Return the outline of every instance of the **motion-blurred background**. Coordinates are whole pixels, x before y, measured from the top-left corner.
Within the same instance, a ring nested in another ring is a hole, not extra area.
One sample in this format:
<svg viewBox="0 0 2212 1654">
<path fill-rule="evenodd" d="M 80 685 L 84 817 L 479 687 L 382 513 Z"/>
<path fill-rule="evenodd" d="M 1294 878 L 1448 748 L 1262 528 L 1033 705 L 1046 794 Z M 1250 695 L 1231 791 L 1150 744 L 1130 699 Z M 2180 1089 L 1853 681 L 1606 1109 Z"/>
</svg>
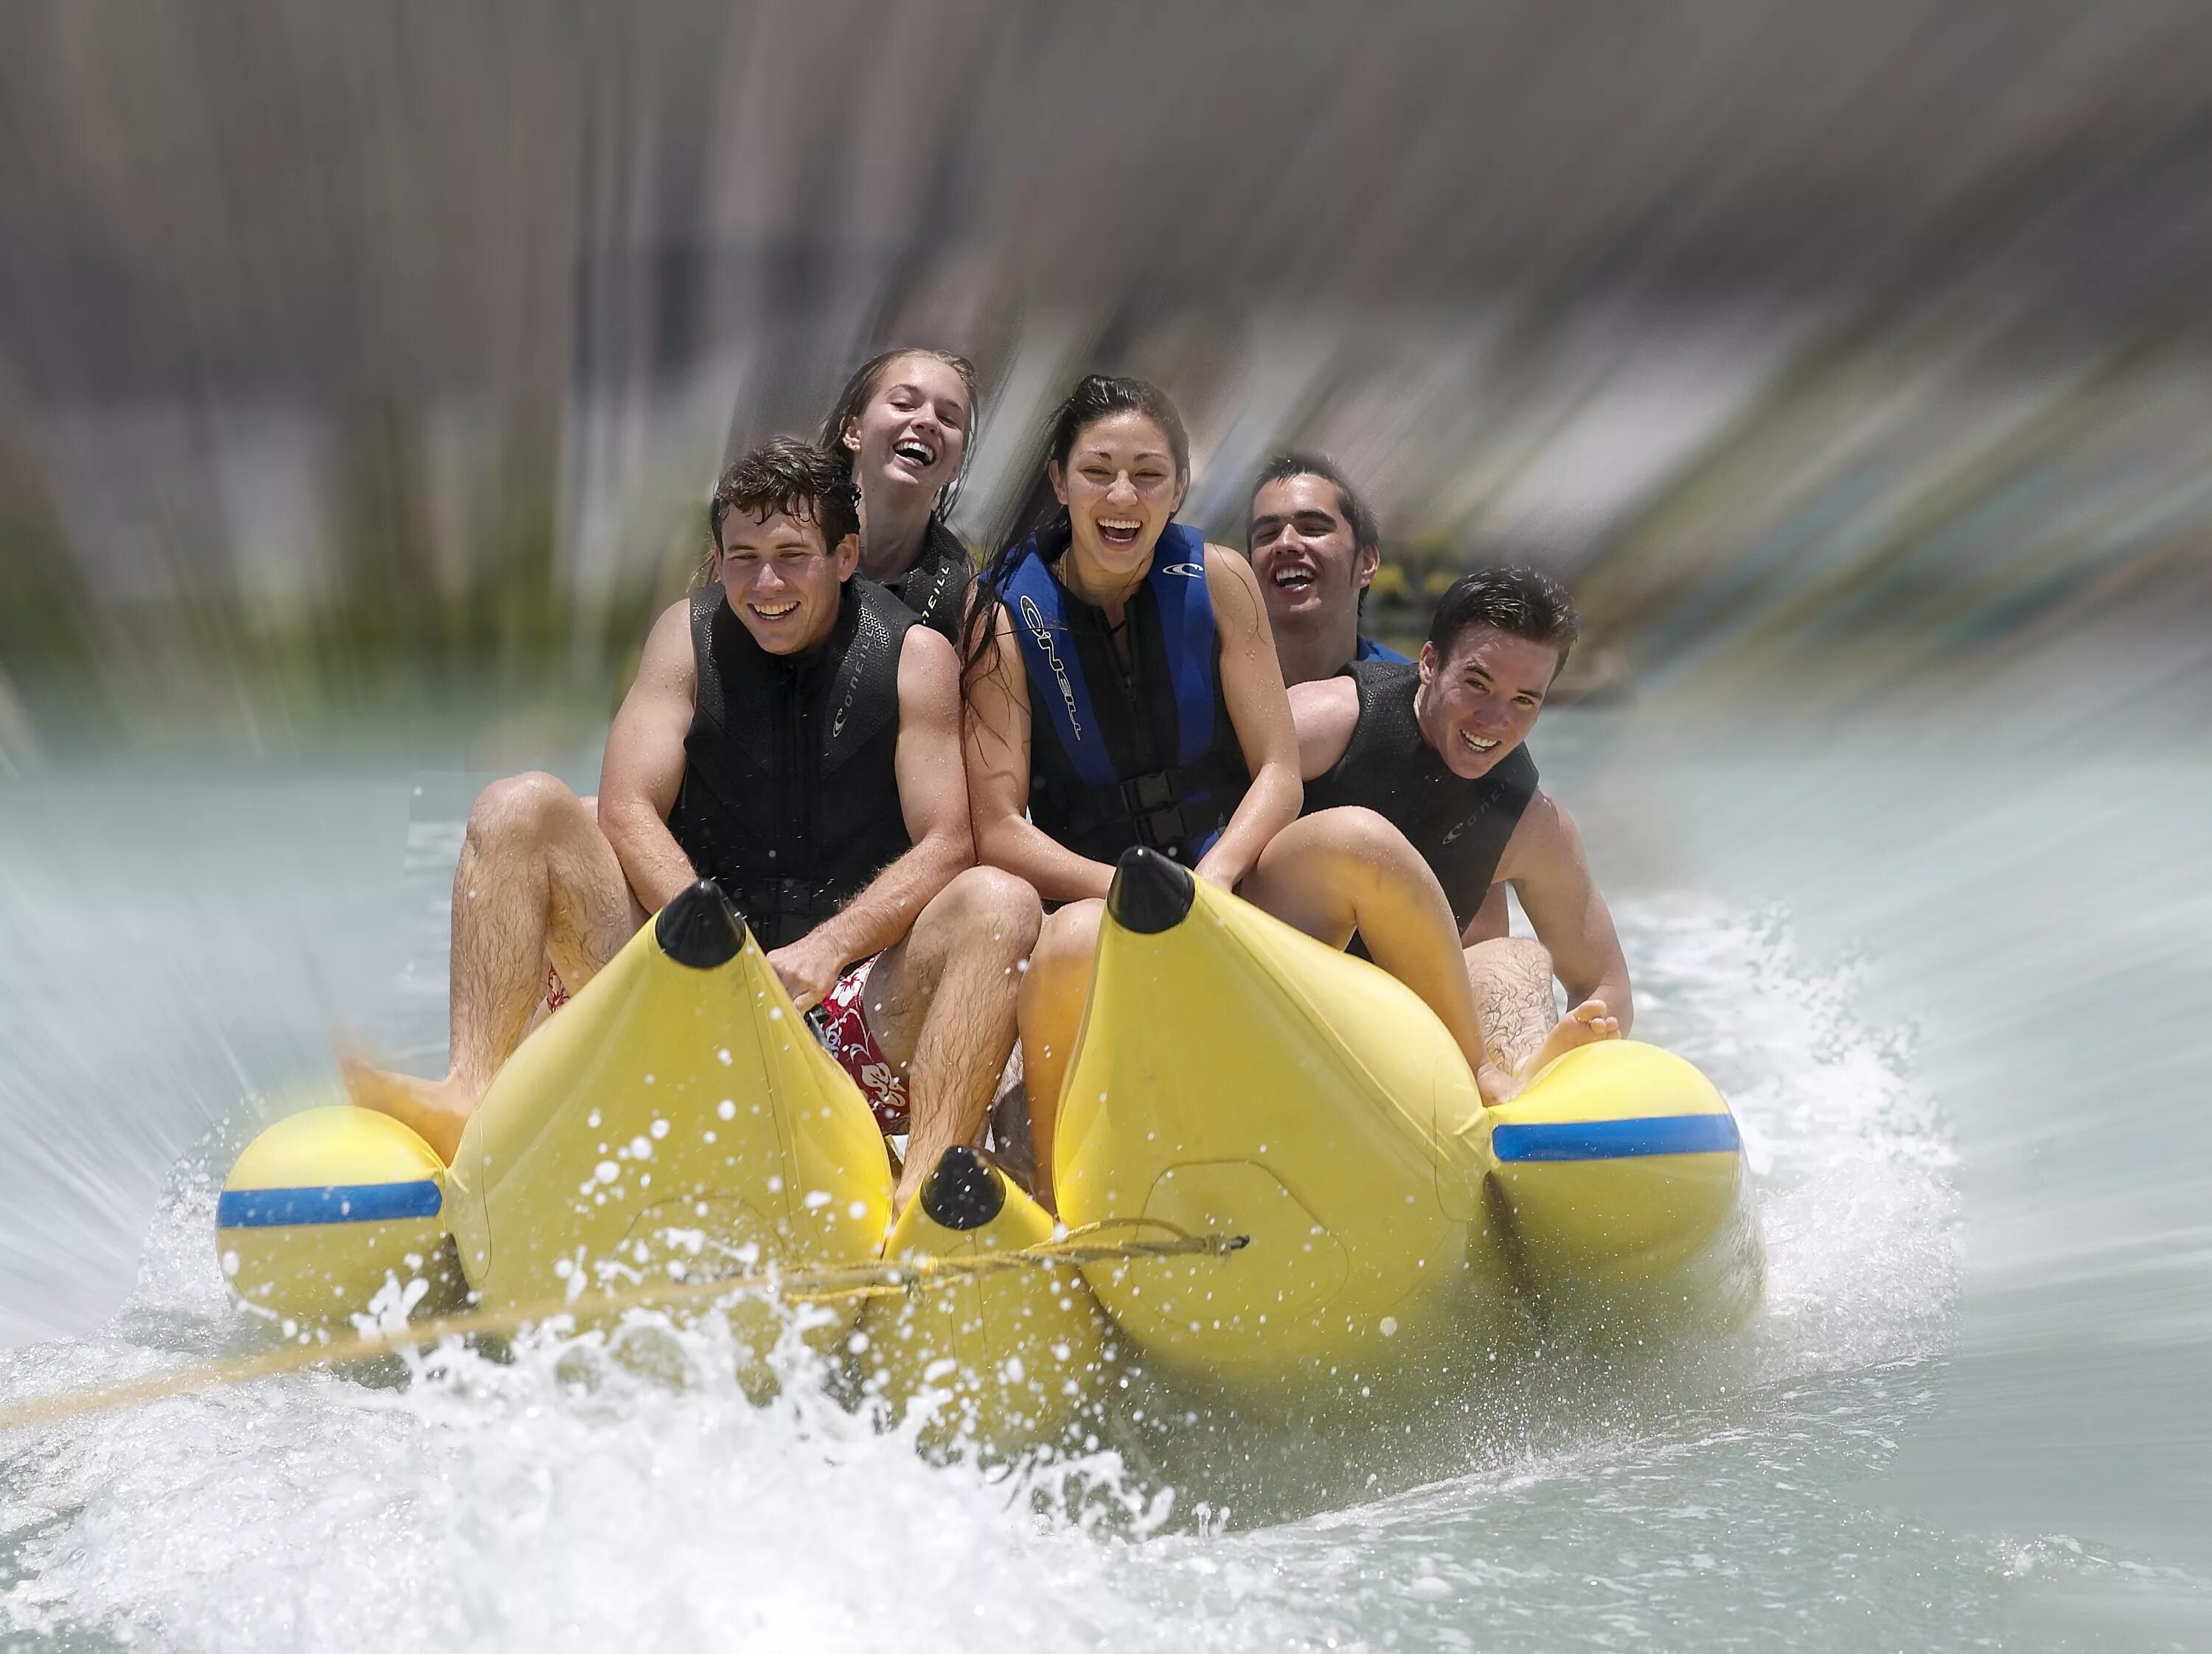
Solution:
<svg viewBox="0 0 2212 1654">
<path fill-rule="evenodd" d="M 647 616 L 695 562 L 704 494 L 727 453 L 769 431 L 813 429 L 850 367 L 888 343 L 959 349 L 981 367 L 987 402 L 956 526 L 980 548 L 1010 529 L 1039 467 L 1042 415 L 1086 368 L 1144 374 L 1179 399 L 1196 444 L 1188 518 L 1238 545 L 1249 478 L 1278 447 L 1322 449 L 1370 488 L 1388 534 L 1373 629 L 1403 642 L 1451 571 L 1503 554 L 1570 575 L 1594 625 L 1576 682 L 1601 708 L 1539 732 L 1609 887 L 1692 888 L 1780 912 L 1814 959 L 1863 958 L 1864 1012 L 1948 1122 L 1966 1280 L 1934 1403 L 1869 1498 L 2010 1532 L 2100 1535 L 2154 1560 L 2212 1568 L 2212 1287 L 2207 1287 L 2212 788 L 2212 8 L 2046 1 L 1427 4 L 846 3 L 271 6 L 234 0 L 13 5 L 0 46 L 0 1079 L 9 1339 L 84 1329 L 121 1296 L 156 1188 L 188 1143 L 334 1016 L 378 1030 L 395 976 L 441 958 L 442 918 L 387 919 L 392 894 L 345 868 L 402 867 L 428 914 L 481 772 L 567 762 L 580 786 Z M 416 753 L 414 804 L 377 817 L 343 787 L 240 791 L 233 765 L 324 764 L 364 738 Z M 2142 1624 L 2194 1622 L 2212 1584 L 2113 1574 Z M 443 1027 L 433 964 L 407 1025 Z M 313 1000 L 297 954 L 342 984 Z"/>
<path fill-rule="evenodd" d="M 1376 622 L 1404 636 L 1449 570 L 1504 553 L 1572 574 L 1601 634 L 1581 676 L 1608 684 L 1734 666 L 1879 679 L 1902 664 L 1963 663 L 2084 623 L 2197 654 L 2211 504 L 2203 295 L 2212 281 L 2212 17 L 2192 5 L 1475 5 L 830 3 L 317 7 L 148 3 L 15 8 L 0 73 L 0 754 L 189 725 L 280 750 L 321 719 L 487 684 L 605 705 L 648 612 L 691 563 L 703 495 L 728 450 L 770 430 L 812 429 L 850 366 L 884 343 L 932 343 L 972 355 L 989 394 L 958 526 L 979 545 L 1006 532 L 1035 477 L 1042 412 L 1088 367 L 1154 376 L 1187 410 L 1198 453 L 1188 516 L 1236 544 L 1250 474 L 1284 444 L 1324 449 L 1371 486 L 1390 538 Z"/>
</svg>

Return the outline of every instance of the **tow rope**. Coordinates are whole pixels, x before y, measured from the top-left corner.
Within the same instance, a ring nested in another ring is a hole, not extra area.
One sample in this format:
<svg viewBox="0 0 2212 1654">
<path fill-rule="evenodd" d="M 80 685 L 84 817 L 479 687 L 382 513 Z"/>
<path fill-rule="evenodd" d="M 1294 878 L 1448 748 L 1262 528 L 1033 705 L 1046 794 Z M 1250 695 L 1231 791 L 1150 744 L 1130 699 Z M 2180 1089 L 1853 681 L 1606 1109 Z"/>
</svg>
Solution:
<svg viewBox="0 0 2212 1654">
<path fill-rule="evenodd" d="M 319 1339 L 301 1332 L 297 1341 L 249 1357 L 200 1365 L 119 1384 L 32 1397 L 0 1408 L 0 1432 L 50 1424 L 325 1366 L 338 1365 L 473 1336 L 511 1336 L 530 1328 L 583 1315 L 596 1318 L 637 1309 L 713 1310 L 748 1297 L 803 1304 L 926 1292 L 1012 1269 L 1071 1268 L 1102 1262 L 1227 1256 L 1247 1246 L 1249 1237 L 1194 1235 L 1162 1219 L 1103 1219 L 1028 1248 L 966 1257 L 913 1256 L 896 1262 L 758 1270 L 705 1280 L 673 1280 L 489 1310 L 476 1310 Z M 1161 1238 L 1089 1239 L 1105 1229 L 1141 1226 L 1170 1231 Z"/>
</svg>

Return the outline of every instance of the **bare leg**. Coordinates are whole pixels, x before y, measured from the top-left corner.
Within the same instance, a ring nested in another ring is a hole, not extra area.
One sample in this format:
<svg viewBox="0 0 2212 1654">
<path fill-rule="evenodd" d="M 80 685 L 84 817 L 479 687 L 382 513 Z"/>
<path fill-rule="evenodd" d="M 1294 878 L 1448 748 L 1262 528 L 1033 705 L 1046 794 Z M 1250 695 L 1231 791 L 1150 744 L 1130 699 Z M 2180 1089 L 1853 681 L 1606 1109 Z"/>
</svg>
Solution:
<svg viewBox="0 0 2212 1654">
<path fill-rule="evenodd" d="M 1481 1019 L 1448 902 L 1433 873 L 1401 832 L 1374 811 L 1341 807 L 1300 818 L 1275 836 L 1239 888 L 1246 898 L 1331 946 L 1343 947 L 1356 929 L 1376 964 L 1408 986 L 1436 1012 L 1459 1046 L 1486 1097 L 1508 1090 L 1488 1061 Z"/>
<path fill-rule="evenodd" d="M 926 906 L 908 937 L 884 952 L 867 976 L 868 1025 L 886 1057 L 905 1072 L 911 1105 L 911 1130 L 894 1204 L 902 1210 L 949 1146 L 977 1141 L 995 1088 L 1015 1042 L 1021 965 L 1036 944 L 1042 914 L 1039 899 L 1026 882 L 995 868 L 973 867 L 960 874 Z"/>
<path fill-rule="evenodd" d="M 528 1026 L 544 994 L 549 960 L 573 993 L 598 972 L 643 921 L 617 860 L 586 805 L 556 778 L 534 772 L 495 783 L 480 795 L 471 812 L 453 886 L 450 979 L 450 1071 L 436 1082 L 376 1069 L 355 1055 L 340 1057 L 344 1084 L 356 1104 L 390 1114 L 416 1129 L 449 1161 L 478 1098 Z"/>
<path fill-rule="evenodd" d="M 1466 967 L 1475 993 L 1491 1059 L 1499 1068 L 1514 1073 L 1536 1051 L 1558 1019 L 1553 988 L 1553 965 L 1547 950 L 1531 939 L 1502 936 L 1472 946 L 1464 951 Z"/>
<path fill-rule="evenodd" d="M 1586 1000 L 1563 1018 L 1558 1017 L 1553 992 L 1553 966 L 1548 951 L 1533 939 L 1507 937 L 1480 943 L 1464 951 L 1467 968 L 1476 994 L 1492 1061 L 1522 1085 L 1555 1058 L 1583 1044 L 1620 1037 L 1620 1025 L 1602 1000 Z"/>
<path fill-rule="evenodd" d="M 1067 904 L 1046 920 L 1021 987 L 1018 1010 L 1034 1171 L 1033 1195 L 1048 1210 L 1056 1210 L 1053 1179 L 1054 1133 L 1058 1105 L 1091 986 L 1104 903 L 1093 899 Z"/>
<path fill-rule="evenodd" d="M 1376 964 L 1411 988 L 1436 1012 L 1467 1056 L 1485 1099 L 1494 1104 L 1511 1098 L 1543 1063 L 1577 1045 L 1620 1035 L 1602 1001 L 1589 1000 L 1556 1024 L 1550 1014 L 1550 958 L 1534 944 L 1492 943 L 1481 947 L 1533 947 L 1541 961 L 1540 978 L 1527 952 L 1504 956 L 1517 962 L 1507 1007 L 1515 1025 L 1492 1033 L 1488 1004 L 1478 999 L 1468 953 L 1462 952 L 1448 903 L 1433 873 L 1398 830 L 1371 810 L 1343 807 L 1303 818 L 1273 840 L 1241 889 L 1247 897 L 1310 934 L 1340 947 L 1356 928 Z M 1551 1031 L 1530 1052 L 1533 1036 L 1522 1027 L 1535 1004 L 1535 1028 Z M 1500 1059 L 1516 1050 L 1523 1053 L 1517 1065 Z"/>
</svg>

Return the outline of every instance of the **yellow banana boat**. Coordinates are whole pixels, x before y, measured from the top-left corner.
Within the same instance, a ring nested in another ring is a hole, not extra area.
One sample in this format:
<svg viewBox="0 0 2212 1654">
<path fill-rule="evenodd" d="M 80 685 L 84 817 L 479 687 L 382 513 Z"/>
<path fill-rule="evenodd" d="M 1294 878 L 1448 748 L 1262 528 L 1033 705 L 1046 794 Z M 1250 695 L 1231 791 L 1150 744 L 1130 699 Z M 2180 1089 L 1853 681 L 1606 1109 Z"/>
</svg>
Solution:
<svg viewBox="0 0 2212 1654">
<path fill-rule="evenodd" d="M 1485 1109 L 1451 1037 L 1416 996 L 1377 968 L 1322 946 L 1146 850 L 1123 858 L 1103 925 L 1096 979 L 1061 1101 L 1054 1171 L 1064 1218 L 1101 1237 L 1246 1237 L 1234 1254 L 979 1271 L 922 1291 L 846 1299 L 808 1333 L 894 1409 L 933 1394 L 933 1437 L 963 1432 L 1005 1445 L 1063 1435 L 1103 1393 L 1117 1344 L 1136 1359 L 1237 1390 L 1322 1383 L 1347 1367 L 1380 1375 L 1510 1315 L 1547 1312 L 1728 1325 L 1756 1304 L 1762 1269 L 1734 1119 L 1693 1067 L 1652 1046 L 1613 1041 L 1569 1053 L 1504 1108 Z M 981 1256 L 1035 1246 L 1056 1232 L 1051 1218 L 971 1150 L 950 1151 L 894 1228 L 888 1156 L 860 1092 L 813 1039 L 750 933 L 710 885 L 682 894 L 514 1055 L 484 1097 L 449 1168 L 396 1122 L 346 1109 L 314 1110 L 273 1126 L 239 1158 L 218 1208 L 219 1246 L 235 1290 L 302 1335 L 362 1309 L 378 1287 L 455 1263 L 480 1309 L 540 1305 L 605 1320 L 605 1297 L 757 1272 Z M 763 1303 L 731 1311 L 745 1343 L 763 1350 L 781 1323 Z"/>
<path fill-rule="evenodd" d="M 1062 1214 L 1071 1224 L 1159 1219 L 1196 1232 L 1249 1234 L 1250 1244 L 1230 1256 L 1094 1265 L 1088 1273 L 1102 1302 L 1134 1346 L 1168 1368 L 1235 1387 L 1403 1364 L 1516 1301 L 1725 1326 L 1755 1304 L 1763 1270 L 1734 1120 L 1717 1090 L 1691 1064 L 1650 1045 L 1617 1040 L 1581 1048 L 1554 1061 L 1507 1106 L 1486 1109 L 1449 1033 L 1410 989 L 1370 964 L 1321 944 L 1148 850 L 1124 856 L 1104 916 L 1091 997 L 1062 1093 L 1054 1169 Z"/>
<path fill-rule="evenodd" d="M 965 1437 L 1003 1450 L 1064 1437 L 1095 1399 L 1104 1365 L 1107 1326 L 1080 1273 L 1069 1267 L 1048 1272 L 1024 1268 L 972 1274 L 924 1292 L 871 1298 L 862 1311 L 855 1351 L 869 1390 L 899 1404 L 927 1395 L 935 1407 L 925 1438 L 939 1444 Z M 1053 1219 L 975 1150 L 957 1145 L 947 1150 L 894 1226 L 883 1253 L 890 1261 L 979 1259 L 1048 1242 L 1057 1229 Z"/>
<path fill-rule="evenodd" d="M 855 1085 L 812 1037 L 757 943 L 711 885 L 699 885 L 669 904 L 565 1007 L 520 1045 L 481 1099 L 446 1177 L 447 1217 L 467 1280 L 483 1304 L 520 1304 L 783 1267 L 851 1265 L 876 1258 L 890 1223 L 891 1177 L 881 1137 Z M 756 1347 L 772 1343 L 777 1327 L 769 1305 L 757 1302 L 731 1311 Z M 848 1329 L 824 1323 L 810 1340 L 826 1350 Z"/>
</svg>

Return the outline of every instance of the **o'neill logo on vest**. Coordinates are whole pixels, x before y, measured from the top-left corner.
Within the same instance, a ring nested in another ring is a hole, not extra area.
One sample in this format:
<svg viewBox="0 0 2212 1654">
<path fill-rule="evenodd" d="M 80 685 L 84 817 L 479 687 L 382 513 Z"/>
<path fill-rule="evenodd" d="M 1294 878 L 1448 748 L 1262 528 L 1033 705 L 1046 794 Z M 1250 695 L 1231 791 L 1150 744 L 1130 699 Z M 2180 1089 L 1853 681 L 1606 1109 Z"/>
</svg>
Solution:
<svg viewBox="0 0 2212 1654">
<path fill-rule="evenodd" d="M 1183 562 L 1162 566 L 1161 573 L 1193 578 L 1202 577 L 1205 572 L 1202 563 Z"/>
<path fill-rule="evenodd" d="M 856 645 L 874 651 L 887 648 L 890 641 L 890 634 L 878 617 L 862 610 L 859 618 L 859 629 L 866 634 L 865 638 L 856 638 Z M 860 675 L 854 673 L 834 715 L 830 739 L 834 743 L 841 735 L 860 687 Z"/>
<path fill-rule="evenodd" d="M 1052 629 L 1048 626 L 1033 599 L 1024 594 L 1018 601 L 1023 621 L 1043 653 L 1048 667 L 1054 674 L 1066 714 L 1073 739 L 1081 739 L 1084 731 L 1077 709 L 1077 702 L 1052 635 Z"/>
<path fill-rule="evenodd" d="M 1486 803 L 1483 807 L 1460 821 L 1443 835 L 1440 842 L 1445 845 L 1452 843 L 1463 831 L 1484 821 L 1491 812 L 1492 806 Z"/>
</svg>

